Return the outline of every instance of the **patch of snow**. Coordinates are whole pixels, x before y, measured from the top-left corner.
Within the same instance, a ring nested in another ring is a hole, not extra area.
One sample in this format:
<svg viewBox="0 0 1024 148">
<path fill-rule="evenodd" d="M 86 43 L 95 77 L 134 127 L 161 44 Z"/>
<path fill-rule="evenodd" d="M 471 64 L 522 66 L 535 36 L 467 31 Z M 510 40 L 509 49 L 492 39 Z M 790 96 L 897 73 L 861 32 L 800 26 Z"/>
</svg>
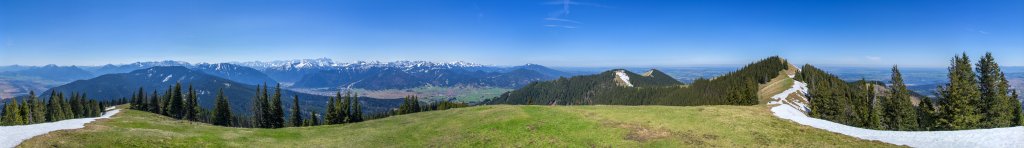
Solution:
<svg viewBox="0 0 1024 148">
<path fill-rule="evenodd" d="M 809 102 L 803 95 L 799 95 L 798 94 L 799 98 L 793 98 L 798 100 L 790 100 L 789 95 L 795 93 L 806 94 L 808 91 L 807 84 L 799 81 L 794 80 L 792 87 L 782 92 L 771 97 L 772 101 L 769 102 L 769 104 L 779 104 L 792 106 L 793 108 L 798 110 L 806 114 L 810 111 L 810 110 L 805 102 Z"/>
<path fill-rule="evenodd" d="M 800 103 L 796 106 L 788 105 L 782 101 L 790 101 L 785 99 L 789 94 L 801 91 L 806 94 L 806 84 L 795 80 L 793 87 L 771 98 L 776 100 L 768 103 L 771 104 L 781 104 L 770 108 L 774 115 L 780 118 L 790 120 L 800 124 L 850 136 L 868 140 L 875 140 L 900 145 L 905 145 L 913 147 L 1017 147 L 1024 145 L 1024 132 L 1024 126 L 1000 128 L 968 130 L 950 131 L 888 131 L 867 129 L 849 126 L 825 120 L 809 117 L 806 113 L 806 106 Z"/>
<path fill-rule="evenodd" d="M 15 147 L 23 141 L 36 136 L 59 130 L 84 128 L 84 124 L 92 122 L 98 119 L 110 118 L 121 110 L 109 110 L 114 108 L 110 107 L 102 116 L 93 118 L 87 118 L 71 119 L 54 122 L 43 123 L 27 125 L 7 126 L 0 126 L 0 131 L 4 131 L 3 136 L 0 136 L 0 147 Z"/>
<path fill-rule="evenodd" d="M 163 79 L 162 82 L 166 82 L 170 80 L 170 77 L 171 79 L 173 75 L 169 75 Z"/>
<path fill-rule="evenodd" d="M 615 73 L 619 79 L 623 81 L 624 82 L 626 86 L 630 87 L 634 87 L 633 86 L 630 81 L 629 76 L 623 71 L 625 70 L 617 70 L 619 71 L 615 71 Z"/>
</svg>

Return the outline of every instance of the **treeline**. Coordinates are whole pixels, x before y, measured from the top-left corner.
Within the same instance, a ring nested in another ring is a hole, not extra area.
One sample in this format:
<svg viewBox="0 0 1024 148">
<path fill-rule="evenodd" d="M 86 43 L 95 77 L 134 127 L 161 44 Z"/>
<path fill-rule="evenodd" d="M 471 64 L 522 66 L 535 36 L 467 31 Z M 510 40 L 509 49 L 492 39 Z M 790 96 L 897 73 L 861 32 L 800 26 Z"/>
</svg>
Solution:
<svg viewBox="0 0 1024 148">
<path fill-rule="evenodd" d="M 568 78 L 562 78 L 552 81 L 531 83 L 523 88 L 505 93 L 495 98 L 484 101 L 485 104 L 511 104 L 574 105 L 606 104 L 617 105 L 672 105 L 679 106 L 702 105 L 753 105 L 758 103 L 757 93 L 758 89 L 758 84 L 765 83 L 778 76 L 780 71 L 788 69 L 788 62 L 776 55 L 747 65 L 737 71 L 731 72 L 713 79 L 699 79 L 688 85 L 653 86 L 645 87 L 625 87 L 616 85 L 612 80 L 616 75 L 611 71 L 605 72 L 601 74 Z"/>
<path fill-rule="evenodd" d="M 67 119 L 82 118 L 97 117 L 103 114 L 107 106 L 124 103 L 124 99 L 109 101 L 99 101 L 92 99 L 88 99 L 85 94 L 72 93 L 68 99 L 63 93 L 58 93 L 53 91 L 47 101 L 42 101 L 37 98 L 34 92 L 30 92 L 28 96 L 20 101 L 16 99 L 12 99 L 8 102 L 4 104 L 3 108 L 0 113 L 0 125 L 8 126 L 11 125 L 23 125 L 50 122 L 58 121 Z"/>
<path fill-rule="evenodd" d="M 801 73 L 796 76 L 796 80 L 807 83 L 809 91 L 807 95 L 810 109 L 809 115 L 813 117 L 853 126 L 884 130 L 953 130 L 983 128 L 1006 127 L 1024 124 L 1017 92 L 1009 89 L 1008 81 L 989 52 L 977 64 L 977 69 L 973 69 L 971 63 L 966 54 L 954 57 L 949 70 L 950 83 L 939 87 L 938 102 L 933 102 L 931 98 L 920 97 L 920 102 L 915 106 L 912 101 L 912 93 L 903 82 L 902 75 L 897 66 L 893 66 L 889 87 L 865 81 L 848 83 L 831 74 L 810 65 L 803 66 Z"/>
<path fill-rule="evenodd" d="M 343 96 L 340 92 L 330 98 L 324 112 L 302 110 L 299 105 L 299 99 L 297 95 L 292 97 L 293 102 L 287 118 L 283 106 L 281 98 L 281 89 L 278 84 L 271 95 L 267 85 L 258 85 L 254 94 L 250 116 L 241 116 L 231 111 L 231 106 L 222 88 L 218 91 L 213 109 L 209 110 L 202 108 L 196 103 L 198 99 L 195 91 L 190 85 L 187 91 L 182 91 L 181 84 L 175 84 L 162 93 L 155 91 L 149 94 L 142 88 L 135 92 L 131 100 L 131 109 L 145 111 L 167 116 L 176 119 L 207 123 L 222 126 L 258 128 L 274 128 L 325 125 L 340 124 L 361 122 L 365 120 L 383 118 L 392 115 L 413 113 L 422 111 L 437 110 L 468 106 L 467 104 L 444 101 L 423 106 L 419 106 L 419 101 L 413 96 L 407 97 L 402 106 L 397 110 L 370 115 L 364 115 L 358 94 L 347 93 Z M 417 106 L 414 110 L 411 106 Z"/>
<path fill-rule="evenodd" d="M 190 86 L 183 92 L 181 84 L 179 83 L 169 87 L 162 93 L 155 91 L 149 94 L 142 88 L 135 92 L 131 100 L 131 109 L 149 112 L 167 116 L 175 119 L 206 123 L 223 126 L 262 128 L 281 128 L 287 126 L 304 126 L 306 121 L 301 116 L 302 114 L 298 106 L 298 96 L 293 97 L 294 103 L 290 111 L 293 115 L 289 122 L 285 122 L 285 115 L 281 100 L 281 90 L 279 86 L 275 87 L 273 96 L 270 96 L 267 85 L 258 85 L 254 94 L 250 116 L 240 116 L 232 112 L 230 103 L 225 95 L 223 89 L 218 90 L 215 100 L 214 108 L 211 110 L 203 108 L 197 103 L 199 98 L 196 91 Z M 294 122 L 294 118 L 298 118 L 299 122 Z"/>
<path fill-rule="evenodd" d="M 468 107 L 471 105 L 464 103 L 460 102 L 446 101 L 439 101 L 424 105 L 421 105 L 418 96 L 407 96 L 403 99 L 403 103 L 395 110 L 387 114 L 394 115 L 408 114 L 427 111 L 431 111 L 452 109 L 457 108 Z"/>
<path fill-rule="evenodd" d="M 167 89 L 162 95 L 155 90 L 151 93 L 147 94 L 143 88 L 139 88 L 139 90 L 132 95 L 130 107 L 132 109 L 164 115 L 172 118 L 200 122 L 212 122 L 212 114 L 210 110 L 206 110 L 199 106 L 198 101 L 197 93 L 190 84 L 185 93 L 182 93 L 182 87 L 180 83 L 178 83 L 173 86 L 169 86 Z"/>
</svg>

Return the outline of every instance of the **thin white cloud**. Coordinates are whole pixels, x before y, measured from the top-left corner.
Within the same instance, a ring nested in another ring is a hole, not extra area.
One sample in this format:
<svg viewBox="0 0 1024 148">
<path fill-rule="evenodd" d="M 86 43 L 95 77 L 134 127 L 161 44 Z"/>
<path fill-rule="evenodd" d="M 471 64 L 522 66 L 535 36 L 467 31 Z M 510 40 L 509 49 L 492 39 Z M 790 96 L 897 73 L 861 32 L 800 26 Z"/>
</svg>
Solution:
<svg viewBox="0 0 1024 148">
<path fill-rule="evenodd" d="M 567 26 L 559 26 L 559 24 L 544 24 L 544 27 L 550 28 L 567 29 L 577 29 L 577 27 Z"/>
<path fill-rule="evenodd" d="M 554 18 L 548 17 L 550 18 L 545 18 L 544 20 L 552 21 L 565 22 L 577 24 L 583 24 L 583 23 L 578 21 L 567 19 L 558 18 Z"/>
<path fill-rule="evenodd" d="M 875 56 L 865 56 L 864 58 L 871 61 L 881 61 L 882 59 L 881 57 Z"/>
</svg>

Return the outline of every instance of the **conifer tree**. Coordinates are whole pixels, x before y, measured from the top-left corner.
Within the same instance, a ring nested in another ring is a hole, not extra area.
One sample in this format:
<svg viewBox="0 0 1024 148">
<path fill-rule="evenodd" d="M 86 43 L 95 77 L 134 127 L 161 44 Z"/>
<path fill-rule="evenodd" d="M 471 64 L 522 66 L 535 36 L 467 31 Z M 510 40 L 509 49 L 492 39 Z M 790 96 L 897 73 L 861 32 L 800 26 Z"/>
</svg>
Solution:
<svg viewBox="0 0 1024 148">
<path fill-rule="evenodd" d="M 191 120 L 191 115 L 190 109 L 192 109 L 191 100 L 191 90 L 190 90 L 186 88 L 182 94 L 181 109 L 181 120 Z"/>
<path fill-rule="evenodd" d="M 157 91 L 154 90 L 152 94 L 150 96 L 149 103 L 147 104 L 148 108 L 148 111 L 152 113 L 161 114 L 161 110 L 160 102 L 158 98 L 159 95 L 158 95 Z"/>
<path fill-rule="evenodd" d="M 363 120 L 363 115 L 360 103 L 358 94 L 354 94 L 353 100 L 352 103 L 353 104 L 351 116 L 351 121 L 349 122 L 362 122 Z"/>
<path fill-rule="evenodd" d="M 922 130 L 934 130 L 935 110 L 934 104 L 931 100 L 931 98 L 922 98 L 917 108 L 918 124 L 919 129 Z"/>
<path fill-rule="evenodd" d="M 279 128 L 284 127 L 284 112 L 282 106 L 281 97 L 281 93 L 280 84 L 277 84 L 275 88 L 275 92 L 272 99 L 270 103 L 271 117 L 272 128 Z"/>
<path fill-rule="evenodd" d="M 183 102 L 183 115 L 185 120 L 194 121 L 196 121 L 197 110 L 196 97 L 195 91 L 192 86 L 191 83 L 188 87 L 187 94 L 186 92 L 185 98 L 186 98 Z"/>
<path fill-rule="evenodd" d="M 981 98 L 979 104 L 980 111 L 983 113 L 983 117 L 981 121 L 981 127 L 989 128 L 996 127 L 1006 127 L 1014 125 L 1017 117 L 1013 112 L 1021 107 L 1011 105 L 1018 100 L 1010 95 L 1008 83 L 1004 75 L 991 53 L 986 53 L 979 61 L 977 64 L 978 79 L 980 83 L 979 88 L 980 88 Z"/>
<path fill-rule="evenodd" d="M 982 117 L 977 106 L 980 96 L 978 84 L 975 78 L 975 74 L 971 67 L 969 58 L 965 53 L 961 56 L 957 56 L 953 58 L 951 66 L 949 68 L 949 84 L 945 85 L 941 91 L 941 97 L 939 101 L 940 113 L 936 122 L 937 126 L 946 129 L 954 130 L 969 129 L 977 127 Z"/>
<path fill-rule="evenodd" d="M 902 76 L 897 66 L 893 66 L 891 80 L 892 85 L 891 89 L 890 106 L 886 109 L 891 112 L 886 114 L 893 117 L 887 117 L 895 121 L 890 126 L 894 130 L 914 130 L 918 129 L 918 124 L 916 112 L 912 104 L 909 91 L 903 81 Z"/>
<path fill-rule="evenodd" d="M 291 125 L 294 126 L 299 127 L 297 126 L 302 126 L 302 120 L 303 122 L 301 111 L 300 113 L 300 108 L 299 104 L 298 97 L 296 94 L 294 97 L 293 95 L 293 105 L 291 109 L 291 115 L 290 122 L 291 120 Z"/>
<path fill-rule="evenodd" d="M 221 88 L 218 92 L 216 99 L 214 111 L 213 123 L 214 125 L 227 126 L 231 126 L 233 116 L 231 112 L 230 105 L 228 102 L 228 98 L 224 95 L 223 88 Z"/>
<path fill-rule="evenodd" d="M 318 114 L 314 113 L 316 112 L 311 112 L 310 114 L 310 118 L 311 122 L 310 126 L 314 126 L 319 125 L 321 124 L 319 120 L 318 119 Z"/>
<path fill-rule="evenodd" d="M 58 93 L 59 97 L 60 96 L 58 100 L 59 100 L 62 111 L 61 112 L 63 118 L 61 119 L 70 119 L 75 118 L 73 114 L 74 114 L 70 106 L 70 104 L 66 97 L 64 97 L 63 93 Z"/>
<path fill-rule="evenodd" d="M 36 97 L 34 91 L 30 91 L 29 96 L 29 101 L 31 105 L 32 123 L 41 123 L 46 122 L 46 111 L 44 103 Z"/>
<path fill-rule="evenodd" d="M 344 99 L 341 103 L 340 112 L 339 117 L 343 117 L 340 123 L 347 123 L 351 122 L 351 117 L 352 119 L 351 112 L 351 92 L 347 92 L 345 96 L 344 95 Z M 341 97 L 339 91 L 338 96 L 339 97 Z"/>
<path fill-rule="evenodd" d="M 55 91 L 51 91 L 50 99 L 47 101 L 46 114 L 46 120 L 47 122 L 58 121 L 62 119 L 63 119 L 61 112 L 59 99 L 56 98 L 59 97 Z"/>
<path fill-rule="evenodd" d="M 253 99 L 252 112 L 253 117 L 252 118 L 253 122 L 253 126 L 259 128 L 263 128 L 268 127 L 267 121 L 265 120 L 269 117 L 265 117 L 267 112 L 266 110 L 267 106 L 266 103 L 267 103 L 262 94 L 263 94 L 261 88 L 263 86 L 258 85 L 257 86 L 256 90 L 257 90 L 256 94 Z"/>
<path fill-rule="evenodd" d="M 181 85 L 180 83 L 176 83 L 172 91 L 173 92 L 168 92 L 172 95 L 170 96 L 169 109 L 169 115 L 177 119 L 182 119 L 182 118 L 184 114 L 184 108 L 183 97 L 181 93 Z"/>
<path fill-rule="evenodd" d="M 1018 100 L 1014 100 L 1014 101 L 1010 103 L 1013 103 L 1012 106 L 1017 106 L 1018 108 L 1014 111 L 1017 116 L 1018 125 L 1020 125 L 1024 126 L 1024 110 L 1024 106 L 1022 106 L 1022 102 L 1021 102 Z M 1017 90 L 1013 90 L 1011 94 L 1012 98 L 1017 99 L 1021 98 L 1020 97 Z"/>
<path fill-rule="evenodd" d="M 875 90 L 874 85 L 873 85 L 868 84 L 867 87 L 866 95 L 871 102 L 870 103 L 871 107 L 870 111 L 871 111 L 868 118 L 868 127 L 872 129 L 883 129 L 882 120 L 881 122 L 883 108 L 879 99 L 875 93 L 874 90 Z"/>
<path fill-rule="evenodd" d="M 18 113 L 21 119 L 23 125 L 24 124 L 32 124 L 30 109 L 30 108 L 32 105 L 27 102 L 27 98 L 23 98 L 20 104 L 19 112 Z M 17 100 L 13 100 L 11 101 L 15 101 Z"/>
<path fill-rule="evenodd" d="M 13 100 L 6 104 L 5 103 L 3 110 L 2 115 L 0 115 L 0 125 L 20 125 L 24 124 L 22 119 L 23 119 L 20 115 L 20 107 L 16 101 Z"/>
<path fill-rule="evenodd" d="M 68 104 L 69 104 L 72 113 L 71 118 L 78 118 L 83 117 L 82 115 L 83 111 L 83 107 L 81 103 L 81 99 L 79 95 L 79 94 L 72 92 L 72 95 Z"/>
<path fill-rule="evenodd" d="M 336 101 L 337 100 L 333 97 L 329 97 L 329 100 L 326 106 L 326 110 L 325 114 L 324 119 L 325 124 L 329 125 L 332 124 L 336 124 L 335 122 L 337 117 L 335 113 L 337 112 L 337 109 L 335 105 Z"/>
</svg>

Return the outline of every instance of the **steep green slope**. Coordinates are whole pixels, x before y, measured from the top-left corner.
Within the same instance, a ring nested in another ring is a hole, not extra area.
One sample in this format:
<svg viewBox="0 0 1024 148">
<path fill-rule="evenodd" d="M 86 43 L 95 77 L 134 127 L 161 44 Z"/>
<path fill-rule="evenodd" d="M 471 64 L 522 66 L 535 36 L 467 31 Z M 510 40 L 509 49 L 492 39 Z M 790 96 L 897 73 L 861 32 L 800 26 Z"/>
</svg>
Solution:
<svg viewBox="0 0 1024 148">
<path fill-rule="evenodd" d="M 275 129 L 254 129 L 219 127 L 204 124 L 183 122 L 140 111 L 126 110 L 110 119 L 102 120 L 89 124 L 83 129 L 54 132 L 28 140 L 19 147 L 231 147 L 464 147 L 791 147 L 894 147 L 887 144 L 862 140 L 792 123 L 772 116 L 765 106 L 708 106 L 686 107 L 654 106 L 516 106 L 497 105 L 463 108 L 403 115 L 353 124 Z"/>
</svg>

